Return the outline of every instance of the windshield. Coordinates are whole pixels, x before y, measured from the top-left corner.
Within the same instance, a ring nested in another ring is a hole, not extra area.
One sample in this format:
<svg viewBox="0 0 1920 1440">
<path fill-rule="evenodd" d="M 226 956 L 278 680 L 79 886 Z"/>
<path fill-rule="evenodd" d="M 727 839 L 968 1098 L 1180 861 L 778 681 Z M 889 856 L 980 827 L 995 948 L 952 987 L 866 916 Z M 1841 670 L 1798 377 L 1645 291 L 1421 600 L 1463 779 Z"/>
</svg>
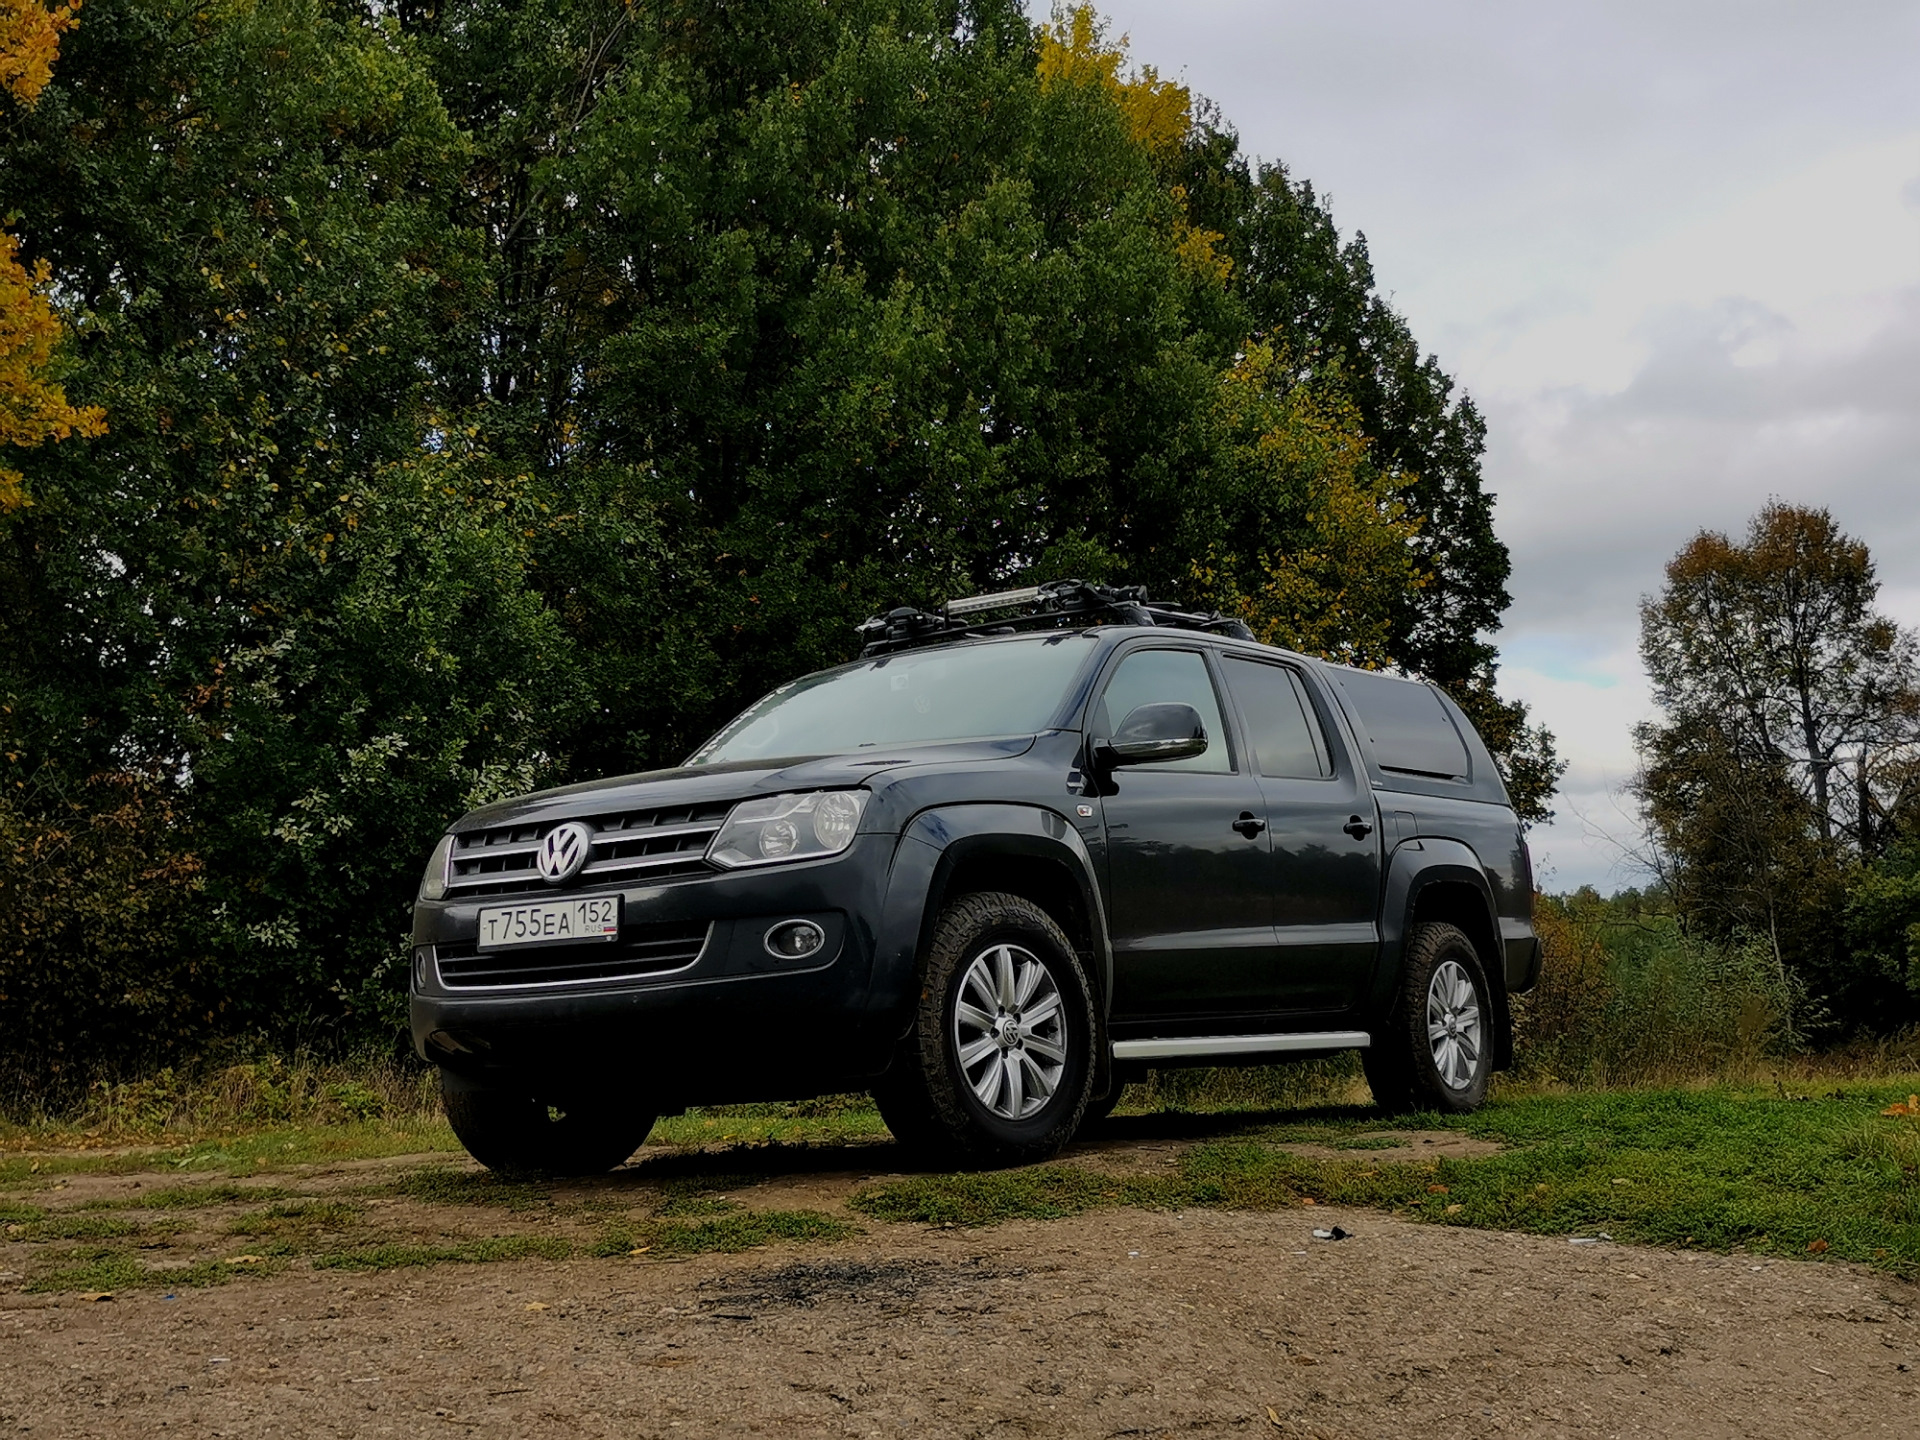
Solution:
<svg viewBox="0 0 1920 1440">
<path fill-rule="evenodd" d="M 869 747 L 1033 734 L 1047 726 L 1095 641 L 1089 636 L 1069 634 L 897 654 L 795 681 L 770 693 L 717 734 L 686 763 L 694 765 L 839 754 Z"/>
</svg>

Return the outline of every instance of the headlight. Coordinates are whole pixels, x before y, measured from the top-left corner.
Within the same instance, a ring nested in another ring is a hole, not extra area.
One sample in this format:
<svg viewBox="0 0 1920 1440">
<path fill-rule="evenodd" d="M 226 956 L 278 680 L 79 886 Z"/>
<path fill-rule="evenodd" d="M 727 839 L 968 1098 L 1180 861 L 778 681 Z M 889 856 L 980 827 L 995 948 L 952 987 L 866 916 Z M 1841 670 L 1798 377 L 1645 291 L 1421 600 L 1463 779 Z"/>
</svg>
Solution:
<svg viewBox="0 0 1920 1440">
<path fill-rule="evenodd" d="M 746 801 L 736 806 L 710 844 L 707 855 L 715 863 L 728 868 L 814 858 L 840 852 L 852 842 L 869 793 L 863 790 L 777 795 Z"/>
<path fill-rule="evenodd" d="M 456 838 L 449 833 L 441 838 L 431 855 L 419 891 L 419 899 L 438 902 L 447 892 L 450 861 Z"/>
</svg>

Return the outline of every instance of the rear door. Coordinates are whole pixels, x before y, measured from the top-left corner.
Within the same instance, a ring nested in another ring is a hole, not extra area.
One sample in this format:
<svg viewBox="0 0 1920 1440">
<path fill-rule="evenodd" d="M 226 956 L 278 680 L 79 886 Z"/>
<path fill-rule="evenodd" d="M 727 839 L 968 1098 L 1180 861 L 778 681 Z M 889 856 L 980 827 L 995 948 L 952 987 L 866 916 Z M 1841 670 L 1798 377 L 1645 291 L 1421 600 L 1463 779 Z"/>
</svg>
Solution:
<svg viewBox="0 0 1920 1440">
<path fill-rule="evenodd" d="M 1108 673 L 1088 727 L 1095 738 L 1110 735 L 1132 709 L 1146 703 L 1181 702 L 1199 711 L 1210 742 L 1206 753 L 1171 765 L 1121 767 L 1104 776 L 1102 807 L 1108 842 L 1109 919 L 1114 951 L 1113 1019 L 1147 1029 L 1168 1018 L 1222 1016 L 1270 1006 L 1268 995 L 1274 955 L 1271 866 L 1262 787 L 1238 752 L 1207 654 L 1201 647 L 1159 646 L 1127 650 Z"/>
<path fill-rule="evenodd" d="M 1377 959 L 1381 843 L 1377 810 L 1365 771 L 1343 742 L 1329 710 L 1316 697 L 1310 680 L 1292 665 L 1229 652 L 1221 663 L 1263 795 L 1270 839 L 1270 878 L 1278 956 L 1272 974 L 1273 1008 L 1296 1011 L 1345 1010 L 1360 1000 Z"/>
</svg>

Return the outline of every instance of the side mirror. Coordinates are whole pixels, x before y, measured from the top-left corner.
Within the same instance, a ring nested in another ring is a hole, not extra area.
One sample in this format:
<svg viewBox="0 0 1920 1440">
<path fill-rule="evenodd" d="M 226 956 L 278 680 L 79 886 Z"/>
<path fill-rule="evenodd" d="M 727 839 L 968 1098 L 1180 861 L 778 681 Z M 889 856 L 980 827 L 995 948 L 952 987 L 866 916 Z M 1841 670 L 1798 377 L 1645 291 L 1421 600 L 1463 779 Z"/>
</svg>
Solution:
<svg viewBox="0 0 1920 1440">
<path fill-rule="evenodd" d="M 1179 761 L 1205 753 L 1209 743 L 1202 719 L 1192 705 L 1170 702 L 1139 705 L 1126 715 L 1111 738 L 1099 746 L 1098 757 L 1111 767 Z"/>
</svg>

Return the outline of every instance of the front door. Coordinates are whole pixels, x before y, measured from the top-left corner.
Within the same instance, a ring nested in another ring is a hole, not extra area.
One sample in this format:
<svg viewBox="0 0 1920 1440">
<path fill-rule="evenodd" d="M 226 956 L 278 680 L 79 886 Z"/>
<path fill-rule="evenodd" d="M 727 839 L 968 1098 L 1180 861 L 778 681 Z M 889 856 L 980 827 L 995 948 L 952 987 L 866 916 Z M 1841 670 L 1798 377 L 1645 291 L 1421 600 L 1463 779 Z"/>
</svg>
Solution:
<svg viewBox="0 0 1920 1440">
<path fill-rule="evenodd" d="M 1275 955 L 1266 808 L 1259 781 L 1236 753 L 1208 660 L 1199 649 L 1157 648 L 1129 650 L 1110 673 L 1088 729 L 1095 738 L 1108 736 L 1139 704 L 1185 702 L 1201 715 L 1210 744 L 1203 754 L 1172 764 L 1116 768 L 1102 777 L 1109 874 L 1109 918 L 1114 954 L 1113 1019 L 1144 1031 L 1158 1021 L 1231 1015 L 1262 1007 Z"/>
<path fill-rule="evenodd" d="M 1263 792 L 1271 842 L 1271 879 L 1278 958 L 1273 974 L 1272 1007 L 1292 1011 L 1338 1011 L 1360 1001 L 1377 959 L 1381 840 L 1378 813 L 1366 775 L 1318 711 L 1307 678 L 1285 664 L 1229 654 L 1223 657 L 1223 669 Z"/>
</svg>

